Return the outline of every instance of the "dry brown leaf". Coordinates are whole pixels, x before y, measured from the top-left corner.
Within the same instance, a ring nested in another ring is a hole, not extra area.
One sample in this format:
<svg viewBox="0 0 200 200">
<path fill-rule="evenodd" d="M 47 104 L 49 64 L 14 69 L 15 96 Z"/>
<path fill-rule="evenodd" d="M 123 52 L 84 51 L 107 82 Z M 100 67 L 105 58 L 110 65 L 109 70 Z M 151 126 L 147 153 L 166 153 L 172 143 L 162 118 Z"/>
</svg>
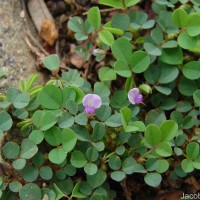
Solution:
<svg viewBox="0 0 200 200">
<path fill-rule="evenodd" d="M 70 58 L 70 59 L 71 65 L 72 63 L 75 67 L 79 68 L 82 68 L 84 63 L 84 59 L 82 55 L 76 54 L 72 54 Z"/>
<path fill-rule="evenodd" d="M 166 192 L 164 193 L 159 195 L 154 199 L 156 200 L 180 200 L 180 196 L 181 198 L 183 194 L 183 191 L 177 190 L 178 191 Z"/>
<path fill-rule="evenodd" d="M 47 19 L 45 19 L 42 23 L 41 28 L 39 33 L 42 39 L 44 39 L 51 47 L 54 44 L 58 37 L 58 33 L 56 28 L 55 23 Z"/>
</svg>

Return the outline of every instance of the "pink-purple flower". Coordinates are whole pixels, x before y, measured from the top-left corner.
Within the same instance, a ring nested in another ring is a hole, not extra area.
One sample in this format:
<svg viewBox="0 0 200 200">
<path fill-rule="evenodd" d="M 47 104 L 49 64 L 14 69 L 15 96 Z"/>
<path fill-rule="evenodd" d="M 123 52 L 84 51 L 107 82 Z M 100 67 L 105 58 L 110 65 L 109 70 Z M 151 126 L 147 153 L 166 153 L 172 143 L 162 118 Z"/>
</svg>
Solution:
<svg viewBox="0 0 200 200">
<path fill-rule="evenodd" d="M 130 102 L 134 105 L 140 103 L 142 103 L 143 97 L 142 93 L 141 95 L 140 92 L 138 88 L 135 88 L 131 89 L 128 93 L 128 98 Z"/>
<path fill-rule="evenodd" d="M 95 94 L 89 94 L 85 95 L 85 96 L 82 101 L 83 105 L 85 108 L 85 113 L 88 114 L 92 114 L 96 111 L 94 110 L 100 108 L 101 104 L 102 106 L 102 101 L 99 95 Z"/>
</svg>

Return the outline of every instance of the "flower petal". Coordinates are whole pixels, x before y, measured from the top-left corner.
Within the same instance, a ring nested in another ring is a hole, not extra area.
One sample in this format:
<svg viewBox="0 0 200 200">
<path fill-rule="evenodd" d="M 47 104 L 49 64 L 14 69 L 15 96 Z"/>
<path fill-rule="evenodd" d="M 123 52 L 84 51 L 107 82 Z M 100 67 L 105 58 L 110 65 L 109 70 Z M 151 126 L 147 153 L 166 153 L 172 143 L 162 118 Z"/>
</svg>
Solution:
<svg viewBox="0 0 200 200">
<path fill-rule="evenodd" d="M 85 96 L 82 101 L 84 107 L 93 107 L 92 98 L 93 100 L 93 94 L 89 94 L 85 95 Z"/>
<path fill-rule="evenodd" d="M 93 108 L 97 109 L 98 108 L 102 105 L 102 101 L 99 95 L 93 94 L 92 98 L 93 104 Z"/>
<path fill-rule="evenodd" d="M 95 111 L 95 109 L 91 107 L 85 107 L 85 113 L 88 114 L 93 114 Z"/>
<path fill-rule="evenodd" d="M 136 103 L 142 103 L 143 97 L 143 96 L 144 95 L 140 94 L 136 97 L 135 101 L 136 99 Z"/>
<path fill-rule="evenodd" d="M 139 89 L 138 88 L 135 88 L 131 89 L 128 93 L 128 98 L 131 103 L 135 105 L 135 104 L 140 103 L 141 103 L 143 98 L 142 94 L 139 93 Z"/>
</svg>

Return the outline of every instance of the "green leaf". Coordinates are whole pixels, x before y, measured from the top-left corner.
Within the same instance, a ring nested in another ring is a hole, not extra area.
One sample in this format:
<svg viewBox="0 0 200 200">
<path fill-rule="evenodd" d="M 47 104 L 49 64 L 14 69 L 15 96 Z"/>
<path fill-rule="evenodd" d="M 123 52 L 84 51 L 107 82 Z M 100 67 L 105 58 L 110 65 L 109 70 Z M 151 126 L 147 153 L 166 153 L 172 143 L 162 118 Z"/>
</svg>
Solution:
<svg viewBox="0 0 200 200">
<path fill-rule="evenodd" d="M 88 39 L 88 36 L 84 34 L 80 33 L 76 33 L 75 35 L 75 39 L 78 41 L 82 41 Z"/>
<path fill-rule="evenodd" d="M 75 103 L 80 104 L 82 103 L 82 100 L 85 95 L 85 93 L 79 88 L 75 86 L 71 86 L 70 88 L 71 88 L 76 92 L 76 96 Z"/>
<path fill-rule="evenodd" d="M 130 19 L 129 16 L 123 13 L 118 13 L 114 15 L 111 22 L 113 28 L 117 28 L 123 30 L 124 32 L 127 28 L 128 29 L 130 23 Z"/>
<path fill-rule="evenodd" d="M 178 67 L 174 65 L 170 65 L 160 62 L 159 62 L 158 66 L 160 70 L 160 76 L 158 80 L 158 82 L 164 84 L 169 83 L 175 80 L 177 77 L 179 73 Z"/>
<path fill-rule="evenodd" d="M 132 116 L 132 111 L 128 108 L 125 107 L 120 109 L 121 117 L 122 124 L 125 132 L 133 132 L 138 130 L 139 128 L 133 125 L 133 122 L 130 122 L 130 120 Z"/>
<path fill-rule="evenodd" d="M 147 125 L 150 124 L 154 124 L 158 126 L 165 121 L 166 121 L 166 117 L 165 114 L 162 109 L 154 109 L 156 110 L 152 110 L 147 113 L 145 121 Z"/>
<path fill-rule="evenodd" d="M 76 168 L 70 164 L 67 164 L 65 168 L 65 171 L 68 176 L 74 176 L 76 173 Z"/>
<path fill-rule="evenodd" d="M 114 8 L 123 9 L 124 7 L 123 3 L 121 2 L 123 1 L 116 0 L 118 1 L 114 0 L 108 0 L 110 1 L 106 0 L 100 0 L 99 2 L 100 4 L 110 6 Z M 125 6 L 128 7 L 132 6 L 138 3 L 139 2 L 141 1 L 139 0 L 125 0 Z"/>
<path fill-rule="evenodd" d="M 118 74 L 123 77 L 129 77 L 131 76 L 131 72 L 129 66 L 126 62 L 118 60 L 117 60 L 114 65 L 114 71 Z"/>
<path fill-rule="evenodd" d="M 57 87 L 53 85 L 47 85 L 43 87 L 43 89 L 39 92 L 38 97 L 38 101 L 44 108 L 51 109 L 57 109 L 61 107 L 62 105 L 62 94 L 61 90 Z"/>
<path fill-rule="evenodd" d="M 161 159 L 163 160 L 157 160 L 157 163 L 156 172 L 161 173 L 162 173 L 166 172 L 169 168 L 169 162 L 167 160 Z"/>
<path fill-rule="evenodd" d="M 99 71 L 98 73 L 99 77 L 100 80 L 103 81 L 115 80 L 116 78 L 116 74 L 114 70 L 108 67 L 102 67 Z"/>
<path fill-rule="evenodd" d="M 177 41 L 174 40 L 170 40 L 166 42 L 162 45 L 162 48 L 173 48 L 177 47 L 178 43 L 177 45 Z"/>
<path fill-rule="evenodd" d="M 162 43 L 163 39 L 163 33 L 161 29 L 160 28 L 156 28 L 152 30 L 151 33 L 151 37 L 156 44 L 158 45 Z"/>
<path fill-rule="evenodd" d="M 172 155 L 172 149 L 169 143 L 165 142 L 163 142 L 159 144 L 156 149 L 156 153 L 163 157 L 168 157 Z"/>
<path fill-rule="evenodd" d="M 87 141 L 87 142 L 91 141 L 91 137 L 89 133 L 88 129 L 86 129 L 86 127 L 80 125 L 76 125 L 72 127 L 73 131 L 76 133 L 77 137 L 78 140 L 83 141 Z"/>
<path fill-rule="evenodd" d="M 74 32 L 79 33 L 83 33 L 84 31 L 84 23 L 81 17 L 79 17 L 75 16 L 77 17 L 72 17 L 68 22 L 68 28 L 70 29 Z"/>
<path fill-rule="evenodd" d="M 115 171 L 113 172 L 112 172 L 110 176 L 111 176 L 112 179 L 118 182 L 123 181 L 121 180 L 125 179 L 126 175 L 123 171 Z"/>
<path fill-rule="evenodd" d="M 34 142 L 28 139 L 24 139 L 21 144 L 21 148 L 20 157 L 25 159 L 29 159 L 33 157 L 38 151 L 38 147 L 36 146 Z"/>
<path fill-rule="evenodd" d="M 156 169 L 158 166 L 158 161 L 160 161 L 154 158 L 148 158 L 146 161 L 145 166 L 148 171 L 152 171 L 156 170 Z"/>
<path fill-rule="evenodd" d="M 13 169 L 20 170 L 24 168 L 26 164 L 26 160 L 22 158 L 18 158 L 17 160 L 13 161 L 12 166 L 15 168 Z"/>
<path fill-rule="evenodd" d="M 57 146 L 61 144 L 62 140 L 61 136 L 62 138 L 62 136 L 60 128 L 56 127 L 58 126 L 53 126 L 53 127 L 49 129 L 46 131 L 45 130 L 45 134 L 44 136 L 46 141 L 52 146 Z"/>
<path fill-rule="evenodd" d="M 68 101 L 73 100 L 71 101 L 75 101 L 76 97 L 76 93 L 74 89 L 69 87 L 65 87 L 65 89 L 64 87 L 62 91 L 63 101 L 63 106 L 66 107 Z"/>
<path fill-rule="evenodd" d="M 150 144 L 152 146 L 159 144 L 161 141 L 161 132 L 160 128 L 156 125 L 152 124 L 149 124 L 146 128 L 146 130 L 144 135 L 145 139 L 149 145 Z"/>
<path fill-rule="evenodd" d="M 124 90 L 120 91 L 115 91 L 115 92 L 110 101 L 110 105 L 115 108 L 119 108 L 126 107 L 130 104 L 129 100 L 127 98 L 127 92 Z"/>
<path fill-rule="evenodd" d="M 48 166 L 42 166 L 40 169 L 39 173 L 40 177 L 44 180 L 48 180 L 52 179 L 53 173 L 52 169 Z"/>
<path fill-rule="evenodd" d="M 84 113 L 79 113 L 79 114 L 75 116 L 75 122 L 80 125 L 86 125 L 88 121 L 88 116 Z"/>
<path fill-rule="evenodd" d="M 92 163 L 88 163 L 84 166 L 84 170 L 86 174 L 90 175 L 94 175 L 97 171 L 98 169 L 96 164 Z"/>
<path fill-rule="evenodd" d="M 138 51 L 134 52 L 130 58 L 130 64 L 131 68 L 134 73 L 141 73 L 143 72 L 149 67 L 150 63 L 150 58 L 147 54 L 146 52 L 142 51 Z"/>
<path fill-rule="evenodd" d="M 56 194 L 56 200 L 59 200 L 65 195 L 55 183 L 53 183 L 53 187 Z"/>
<path fill-rule="evenodd" d="M 108 0 L 110 1 L 106 0 L 100 0 L 99 3 L 103 5 L 112 6 L 110 7 L 122 9 L 123 7 L 123 6 L 122 2 L 117 0 L 118 1 L 114 0 Z"/>
<path fill-rule="evenodd" d="M 183 9 L 179 8 L 175 10 L 172 15 L 172 19 L 175 25 L 179 27 L 180 28 L 185 27 L 188 22 L 188 16 L 187 14 Z"/>
<path fill-rule="evenodd" d="M 45 113 L 41 110 L 38 110 L 33 114 L 32 118 L 33 124 L 38 128 L 40 128 L 41 125 L 41 121 Z"/>
<path fill-rule="evenodd" d="M 200 34 L 200 17 L 199 13 L 193 13 L 189 15 L 188 22 L 186 26 L 186 30 L 188 34 L 192 37 L 196 36 Z"/>
<path fill-rule="evenodd" d="M 58 119 L 58 126 L 61 128 L 67 128 L 71 127 L 74 123 L 75 120 L 73 115 L 72 115 L 68 113 L 64 112 Z"/>
<path fill-rule="evenodd" d="M 72 197 L 80 198 L 83 199 L 87 197 L 87 196 L 81 193 L 80 190 L 81 181 L 78 181 L 74 187 L 72 193 Z"/>
<path fill-rule="evenodd" d="M 192 96 L 194 92 L 198 89 L 198 87 L 195 81 L 191 80 L 188 79 L 182 76 L 180 79 L 178 87 L 180 93 L 186 96 Z"/>
<path fill-rule="evenodd" d="M 155 86 L 155 89 L 161 93 L 166 95 L 170 95 L 172 91 L 170 88 L 162 86 Z"/>
<path fill-rule="evenodd" d="M 26 165 L 23 169 L 22 171 L 22 175 L 23 179 L 27 182 L 32 182 L 36 180 L 38 176 L 39 172 L 38 174 L 38 169 L 34 166 L 30 165 Z"/>
<path fill-rule="evenodd" d="M 91 147 L 88 149 L 87 148 L 86 155 L 86 156 L 89 161 L 93 161 L 92 162 L 97 160 L 99 155 L 98 151 L 95 149 L 97 148 Z"/>
<path fill-rule="evenodd" d="M 61 137 L 62 145 L 62 146 L 66 153 L 74 149 L 75 146 L 77 141 L 77 137 L 75 133 L 72 129 L 66 128 L 67 129 L 63 129 L 61 135 L 62 133 L 62 139 Z"/>
<path fill-rule="evenodd" d="M 199 144 L 195 142 L 192 142 L 188 144 L 186 148 L 186 153 L 189 158 L 195 160 L 199 155 Z"/>
<path fill-rule="evenodd" d="M 99 28 L 101 25 L 101 16 L 100 11 L 98 7 L 93 7 L 91 8 L 90 8 L 87 14 L 87 18 L 90 24 L 95 28 Z"/>
<path fill-rule="evenodd" d="M 123 33 L 123 30 L 115 28 L 109 27 L 108 27 L 104 25 L 103 29 L 106 30 L 107 30 L 112 33 L 118 35 L 123 35 L 124 31 Z"/>
<path fill-rule="evenodd" d="M 184 172 L 189 173 L 193 171 L 194 169 L 192 161 L 187 159 L 184 159 L 183 161 L 182 159 L 181 166 Z"/>
<path fill-rule="evenodd" d="M 132 54 L 132 44 L 128 40 L 124 38 L 120 38 L 120 39 L 115 40 L 111 47 L 112 53 L 114 57 L 118 60 L 119 60 L 128 64 L 129 62 L 129 60 Z"/>
<path fill-rule="evenodd" d="M 116 155 L 113 156 L 108 160 L 108 164 L 111 169 L 114 170 L 119 170 L 121 167 L 122 162 L 121 161 L 120 157 Z"/>
<path fill-rule="evenodd" d="M 11 117 L 10 116 L 7 112 L 2 111 L 1 113 L 0 111 L 0 130 L 4 131 L 8 131 L 12 126 L 13 122 Z"/>
<path fill-rule="evenodd" d="M 22 93 L 18 94 L 14 100 L 13 104 L 15 108 L 22 109 L 20 108 L 25 108 L 28 104 L 30 100 L 29 94 L 27 93 Z"/>
<path fill-rule="evenodd" d="M 107 177 L 107 176 L 106 172 L 100 169 L 99 169 L 96 174 L 92 175 L 87 175 L 87 181 L 89 185 L 93 188 L 96 188 L 102 185 L 105 181 Z"/>
<path fill-rule="evenodd" d="M 18 181 L 15 180 L 13 181 L 9 184 L 9 189 L 13 192 L 19 192 L 22 187 L 22 184 Z"/>
<path fill-rule="evenodd" d="M 14 115 L 19 119 L 23 119 L 27 118 L 29 114 L 26 110 L 25 108 L 21 108 L 23 109 L 19 109 L 13 110 L 13 115 Z"/>
<path fill-rule="evenodd" d="M 94 84 L 94 93 L 99 95 L 101 97 L 102 101 L 102 105 L 107 105 L 108 107 L 109 103 L 109 99 L 110 91 L 106 83 L 102 82 L 98 82 Z"/>
<path fill-rule="evenodd" d="M 186 49 L 191 49 L 195 47 L 197 43 L 198 39 L 198 37 L 196 36 L 192 37 L 188 35 L 188 33 L 184 31 L 185 32 L 180 33 L 180 35 L 178 37 L 178 43 L 181 48 Z"/>
<path fill-rule="evenodd" d="M 43 61 L 45 67 L 50 70 L 53 71 L 58 69 L 60 65 L 60 60 L 58 56 L 54 54 L 51 55 L 47 56 L 46 56 Z"/>
<path fill-rule="evenodd" d="M 64 80 L 64 85 L 65 87 L 72 86 L 79 87 L 83 86 L 84 82 L 84 80 L 81 76 L 80 78 L 80 74 L 77 70 L 71 69 L 70 68 L 67 72 L 63 72 L 61 77 L 62 77 L 63 82 Z M 68 90 L 64 88 L 63 90 Z"/>
<path fill-rule="evenodd" d="M 114 114 L 109 117 L 105 122 L 106 125 L 110 127 L 117 127 L 121 126 L 122 122 L 121 124 L 121 115 L 117 113 L 118 114 Z"/>
<path fill-rule="evenodd" d="M 112 33 L 110 31 L 106 30 L 101 30 L 98 34 L 99 37 L 102 42 L 109 46 L 111 46 L 112 45 L 114 41 L 114 37 Z"/>
<path fill-rule="evenodd" d="M 169 120 L 165 121 L 165 122 L 161 124 L 160 128 L 161 132 L 161 135 L 162 141 L 166 141 L 166 142 L 170 141 L 177 135 L 178 127 L 177 123 L 175 121 L 171 120 Z"/>
<path fill-rule="evenodd" d="M 200 78 L 200 62 L 198 61 L 192 61 L 187 63 L 183 66 L 182 71 L 184 76 L 189 79 L 194 80 Z"/>
<path fill-rule="evenodd" d="M 29 183 L 27 184 L 26 184 L 20 189 L 19 194 L 21 200 L 25 200 L 29 199 L 32 200 L 37 200 L 42 199 L 42 195 L 41 190 L 38 185 L 37 185 L 34 183 Z"/>
<path fill-rule="evenodd" d="M 145 183 L 150 186 L 155 187 L 159 186 L 161 182 L 162 178 L 160 174 L 156 173 L 147 173 L 144 178 Z"/>
<path fill-rule="evenodd" d="M 33 164 L 38 167 L 41 167 L 44 163 L 46 159 L 47 158 L 43 156 L 47 156 L 42 153 L 38 151 L 37 153 L 32 159 Z"/>
<path fill-rule="evenodd" d="M 193 93 L 193 97 L 194 101 L 197 105 L 198 106 L 200 106 L 200 89 L 198 90 L 197 90 Z"/>
<path fill-rule="evenodd" d="M 70 161 L 73 166 L 77 168 L 81 168 L 85 166 L 87 162 L 87 161 L 84 154 L 80 151 L 75 151 L 71 154 L 71 158 Z"/>
<path fill-rule="evenodd" d="M 111 113 L 111 107 L 109 106 L 102 105 L 100 108 L 95 111 L 97 118 L 101 121 L 105 121 L 106 120 L 110 117 Z"/>
<path fill-rule="evenodd" d="M 49 129 L 56 124 L 57 120 L 57 118 L 55 114 L 51 112 L 46 112 L 43 116 L 41 120 L 40 127 L 41 125 L 41 130 L 44 131 L 48 130 Z"/>
<path fill-rule="evenodd" d="M 162 50 L 162 55 L 160 56 L 160 60 L 165 63 L 174 65 L 178 64 L 182 64 L 183 60 L 183 53 L 181 48 L 179 47 L 175 47 L 177 48 L 163 49 Z"/>
<path fill-rule="evenodd" d="M 149 55 L 158 56 L 162 55 L 161 54 L 161 50 L 155 45 L 151 43 L 147 42 L 144 43 L 144 48 Z"/>
<path fill-rule="evenodd" d="M 15 99 L 20 92 L 18 89 L 11 87 L 9 87 L 6 92 L 7 97 L 9 101 L 13 103 Z"/>
<path fill-rule="evenodd" d="M 29 139 L 35 143 L 35 144 L 39 144 L 43 141 L 44 137 L 44 133 L 42 131 L 38 130 L 35 130 L 31 132 L 28 138 Z"/>
<path fill-rule="evenodd" d="M 134 166 L 136 163 L 136 162 L 133 157 L 129 157 L 127 158 L 123 161 L 122 168 L 123 172 L 124 172 L 129 175 L 133 173 L 134 171 Z"/>
<path fill-rule="evenodd" d="M 140 0 L 125 0 L 125 3 L 126 7 L 129 7 L 134 5 L 140 2 Z"/>
<path fill-rule="evenodd" d="M 3 147 L 3 155 L 8 159 L 15 159 L 19 156 L 20 148 L 18 144 L 14 142 L 7 142 Z"/>
<path fill-rule="evenodd" d="M 94 125 L 92 137 L 93 141 L 98 141 L 102 139 L 105 135 L 106 133 L 106 129 L 103 123 L 100 123 L 98 122 Z"/>
<path fill-rule="evenodd" d="M 155 20 L 150 20 L 146 21 L 145 23 L 143 23 L 141 28 L 144 29 L 149 29 L 153 27 L 155 23 Z"/>
<path fill-rule="evenodd" d="M 49 152 L 48 157 L 51 162 L 56 164 L 60 164 L 65 160 L 67 155 L 66 154 L 63 148 L 59 147 L 60 148 L 53 149 Z"/>
</svg>

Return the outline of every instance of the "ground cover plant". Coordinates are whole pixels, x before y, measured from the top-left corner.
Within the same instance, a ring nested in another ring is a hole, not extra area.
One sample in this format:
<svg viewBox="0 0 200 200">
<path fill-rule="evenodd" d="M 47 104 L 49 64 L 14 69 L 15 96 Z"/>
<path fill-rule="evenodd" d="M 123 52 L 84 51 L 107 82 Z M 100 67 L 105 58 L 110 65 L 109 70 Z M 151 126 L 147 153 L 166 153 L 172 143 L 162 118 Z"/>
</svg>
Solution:
<svg viewBox="0 0 200 200">
<path fill-rule="evenodd" d="M 196 0 L 189 1 L 185 0 L 156 0 L 151 4 L 153 13 L 147 14 L 143 9 L 132 9 L 141 4 L 140 0 L 100 0 L 98 5 L 89 9 L 85 16 L 72 16 L 68 22 L 68 29 L 74 32 L 74 36 L 80 45 L 75 49 L 76 53 L 83 56 L 85 60 L 94 59 L 96 65 L 103 61 L 103 67 L 93 69 L 98 80 L 95 82 L 89 79 L 84 79 L 76 69 L 60 72 L 60 60 L 57 55 L 50 55 L 44 59 L 44 66 L 58 75 L 43 86 L 37 85 L 37 75 L 32 74 L 27 81 L 20 81 L 19 88 L 10 88 L 0 96 L 0 109 L 1 168 L 0 189 L 1 199 L 14 199 L 19 198 L 23 200 L 29 199 L 33 200 L 46 199 L 52 200 L 67 199 L 88 199 L 92 200 L 105 199 L 135 199 L 134 195 L 127 185 L 127 179 L 138 179 L 150 187 L 156 188 L 168 177 L 175 180 L 184 178 L 200 169 L 200 155 L 199 146 L 200 132 L 199 128 L 200 84 L 199 38 L 200 32 L 200 3 Z M 107 21 L 102 17 L 105 12 L 100 9 L 102 5 L 109 6 L 115 11 L 111 18 Z M 123 192 L 118 191 L 119 186 Z"/>
</svg>

